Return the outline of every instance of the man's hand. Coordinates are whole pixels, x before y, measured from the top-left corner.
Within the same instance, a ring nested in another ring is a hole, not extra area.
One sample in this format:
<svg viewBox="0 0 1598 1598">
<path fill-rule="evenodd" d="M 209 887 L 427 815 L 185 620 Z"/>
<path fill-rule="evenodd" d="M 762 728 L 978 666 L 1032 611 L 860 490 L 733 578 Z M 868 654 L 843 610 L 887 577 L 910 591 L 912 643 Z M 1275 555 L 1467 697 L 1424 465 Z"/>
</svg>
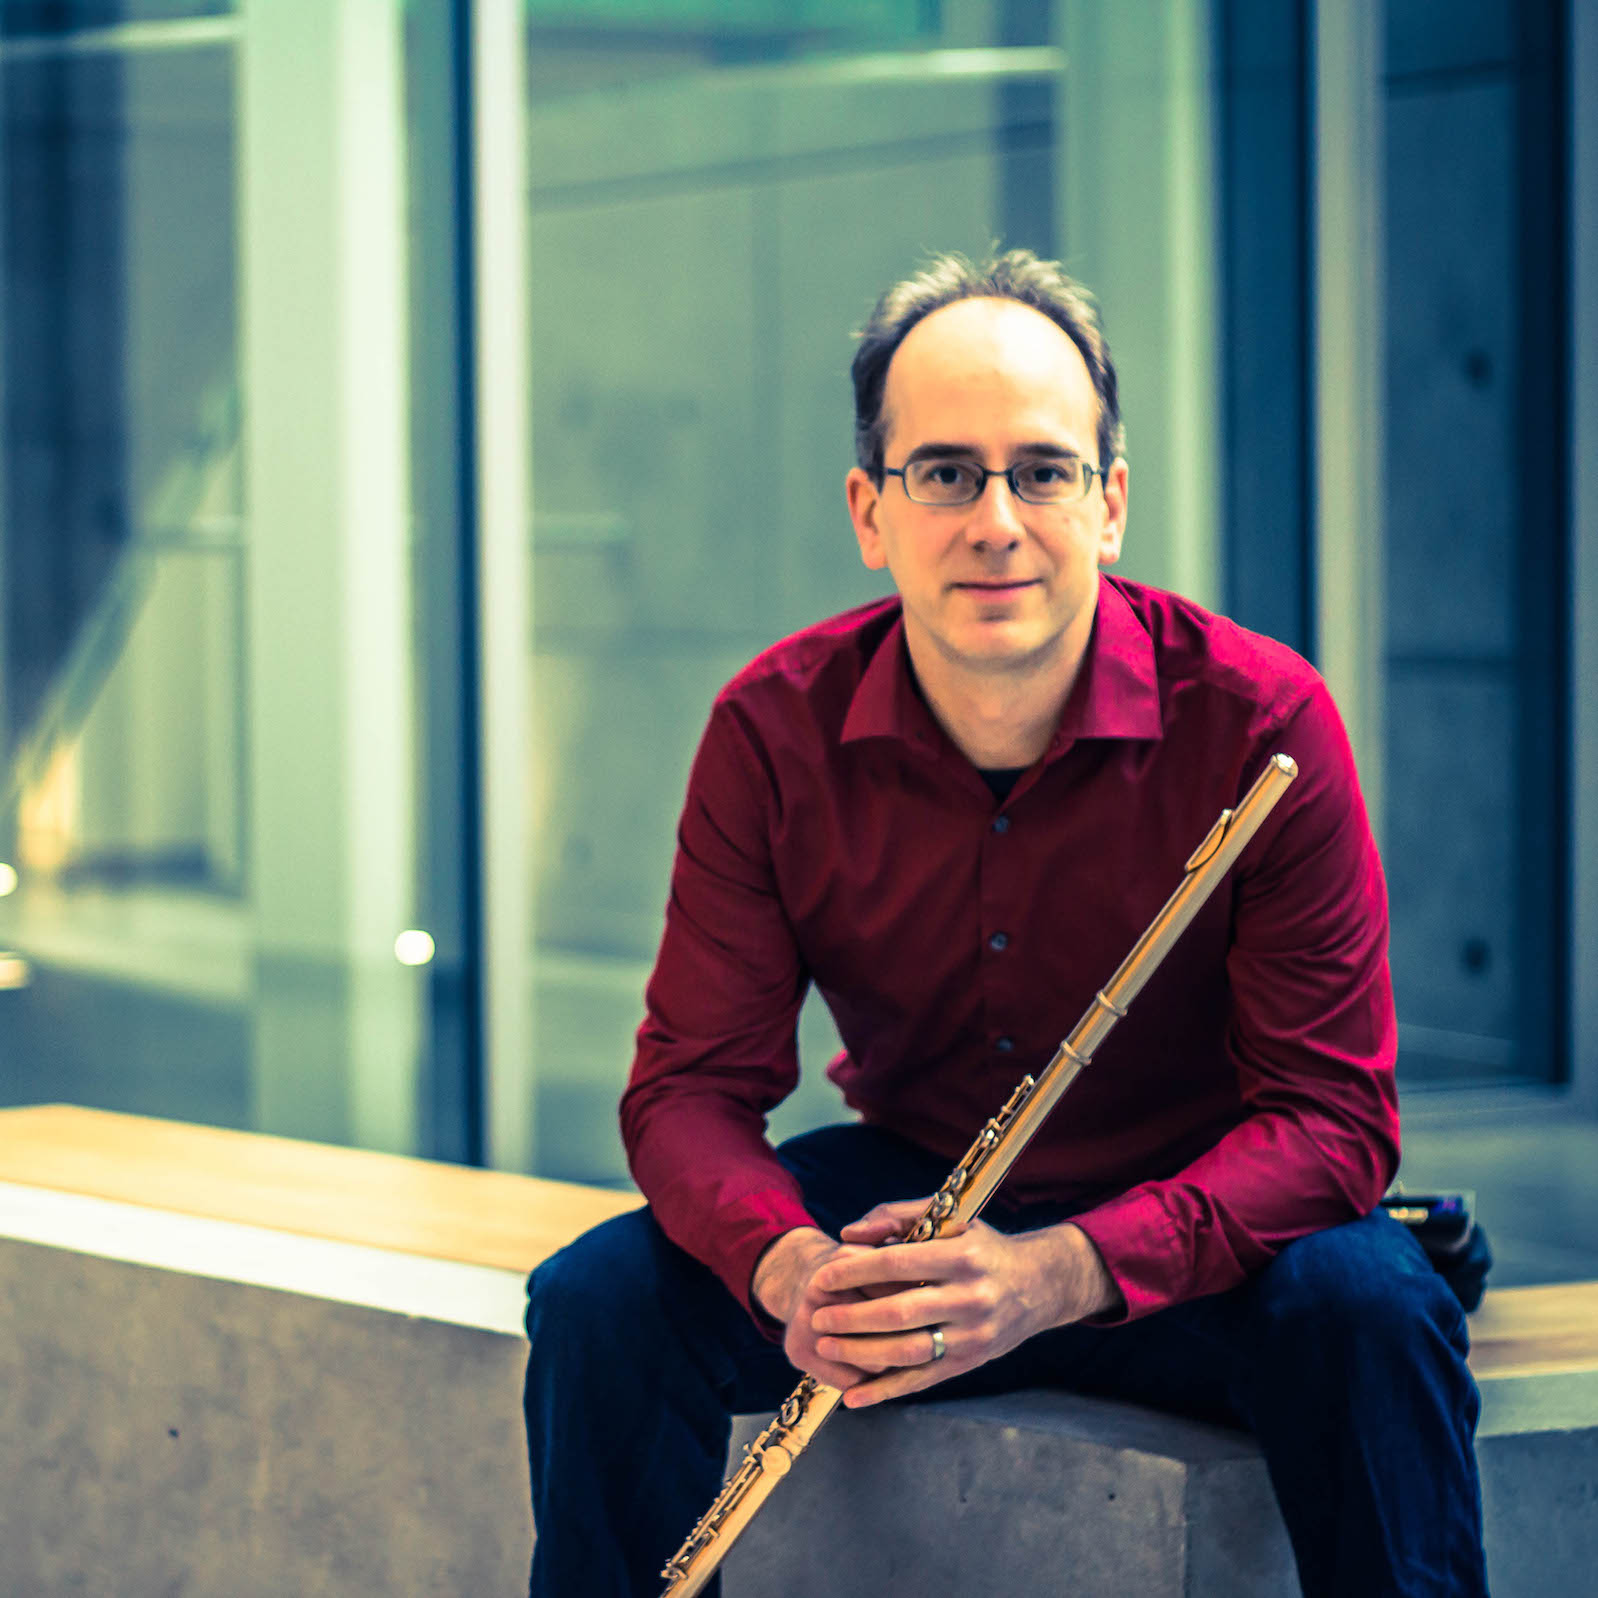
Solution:
<svg viewBox="0 0 1598 1598">
<path fill-rule="evenodd" d="M 866 1294 L 857 1291 L 827 1292 L 814 1287 L 815 1272 L 843 1252 L 836 1240 L 816 1228 L 795 1228 L 776 1239 L 760 1256 L 751 1279 L 751 1296 L 765 1312 L 784 1327 L 784 1351 L 792 1364 L 828 1385 L 846 1390 L 861 1382 L 867 1373 L 851 1365 L 822 1355 L 818 1347 L 818 1336 L 813 1326 L 813 1314 L 821 1306 L 864 1301 Z"/>
<path fill-rule="evenodd" d="M 926 1243 L 895 1244 L 927 1208 L 925 1199 L 881 1205 L 843 1230 L 841 1247 L 817 1231 L 808 1235 L 829 1245 L 809 1256 L 807 1280 L 788 1325 L 789 1358 L 845 1391 L 847 1407 L 862 1407 L 926 1388 L 1003 1355 L 1040 1331 L 1069 1324 L 1118 1305 L 1121 1296 L 1086 1234 L 1070 1223 L 1010 1237 L 979 1221 Z M 946 1357 L 933 1363 L 932 1328 L 942 1329 Z M 795 1359 L 794 1348 L 814 1353 L 814 1364 Z M 808 1325 L 795 1336 L 796 1324 L 808 1316 Z M 850 1381 L 822 1371 L 849 1372 Z"/>
</svg>

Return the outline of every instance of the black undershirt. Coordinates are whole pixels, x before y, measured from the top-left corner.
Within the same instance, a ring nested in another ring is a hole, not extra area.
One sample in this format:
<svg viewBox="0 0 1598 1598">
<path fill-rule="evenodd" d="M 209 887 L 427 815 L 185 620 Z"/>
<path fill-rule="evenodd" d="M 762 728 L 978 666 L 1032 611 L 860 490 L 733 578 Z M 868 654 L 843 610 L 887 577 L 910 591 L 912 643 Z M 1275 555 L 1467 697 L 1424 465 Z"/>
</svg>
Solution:
<svg viewBox="0 0 1598 1598">
<path fill-rule="evenodd" d="M 1027 768 L 979 769 L 979 773 L 994 795 L 997 802 L 1002 804 L 1008 796 L 1017 781 Z"/>
</svg>

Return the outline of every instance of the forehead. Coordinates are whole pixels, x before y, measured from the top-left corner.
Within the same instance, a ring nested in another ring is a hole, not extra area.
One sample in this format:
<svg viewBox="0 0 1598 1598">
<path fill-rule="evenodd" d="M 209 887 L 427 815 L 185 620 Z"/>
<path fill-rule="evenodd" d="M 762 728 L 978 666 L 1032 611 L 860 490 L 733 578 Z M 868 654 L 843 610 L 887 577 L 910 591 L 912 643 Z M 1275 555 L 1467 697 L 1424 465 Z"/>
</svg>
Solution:
<svg viewBox="0 0 1598 1598">
<path fill-rule="evenodd" d="M 911 447 L 931 441 L 1008 447 L 1027 442 L 1053 442 L 1074 447 L 1091 460 L 1098 412 L 1097 398 L 1085 360 L 1067 333 L 1043 313 L 1008 299 L 967 299 L 939 309 L 914 326 L 893 356 L 883 394 L 889 441 Z"/>
</svg>

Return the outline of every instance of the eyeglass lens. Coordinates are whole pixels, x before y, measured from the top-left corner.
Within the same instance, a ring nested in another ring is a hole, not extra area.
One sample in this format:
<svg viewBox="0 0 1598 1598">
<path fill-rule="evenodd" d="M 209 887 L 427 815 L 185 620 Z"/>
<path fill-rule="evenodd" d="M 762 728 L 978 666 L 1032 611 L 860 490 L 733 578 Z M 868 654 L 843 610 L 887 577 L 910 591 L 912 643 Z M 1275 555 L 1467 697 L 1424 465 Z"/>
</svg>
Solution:
<svg viewBox="0 0 1598 1598">
<path fill-rule="evenodd" d="M 953 505 L 969 503 L 980 497 L 990 476 L 1007 476 L 1016 495 L 1027 503 L 1050 504 L 1080 497 L 1092 476 L 1075 457 L 1018 461 L 1005 472 L 991 472 L 973 462 L 953 459 L 926 459 L 911 463 L 904 471 L 904 482 L 911 497 L 923 503 Z"/>
</svg>

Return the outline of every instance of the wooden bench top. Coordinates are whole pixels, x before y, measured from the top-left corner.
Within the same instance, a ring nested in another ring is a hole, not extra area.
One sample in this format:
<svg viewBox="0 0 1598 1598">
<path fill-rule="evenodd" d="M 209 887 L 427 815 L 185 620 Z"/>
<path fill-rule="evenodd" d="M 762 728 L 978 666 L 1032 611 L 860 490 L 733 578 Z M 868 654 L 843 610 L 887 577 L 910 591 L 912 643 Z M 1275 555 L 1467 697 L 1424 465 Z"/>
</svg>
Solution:
<svg viewBox="0 0 1598 1598">
<path fill-rule="evenodd" d="M 1561 1371 L 1598 1370 L 1598 1282 L 1586 1281 L 1488 1290 L 1480 1308 L 1470 1318 L 1471 1366 L 1477 1377 L 1525 1375 Z"/>
<path fill-rule="evenodd" d="M 51 1189 L 185 1214 L 479 1265 L 526 1271 L 587 1229 L 642 1202 L 636 1194 L 355 1149 L 64 1105 L 0 1109 L 0 1182 Z"/>
<path fill-rule="evenodd" d="M 635 1194 L 354 1149 L 63 1105 L 0 1110 L 0 1181 L 47 1188 L 193 1215 L 469 1263 L 526 1271 L 596 1223 L 639 1205 Z M 1598 1281 L 1491 1290 L 1471 1321 L 1473 1370 L 1482 1377 L 1598 1368 Z"/>
</svg>

